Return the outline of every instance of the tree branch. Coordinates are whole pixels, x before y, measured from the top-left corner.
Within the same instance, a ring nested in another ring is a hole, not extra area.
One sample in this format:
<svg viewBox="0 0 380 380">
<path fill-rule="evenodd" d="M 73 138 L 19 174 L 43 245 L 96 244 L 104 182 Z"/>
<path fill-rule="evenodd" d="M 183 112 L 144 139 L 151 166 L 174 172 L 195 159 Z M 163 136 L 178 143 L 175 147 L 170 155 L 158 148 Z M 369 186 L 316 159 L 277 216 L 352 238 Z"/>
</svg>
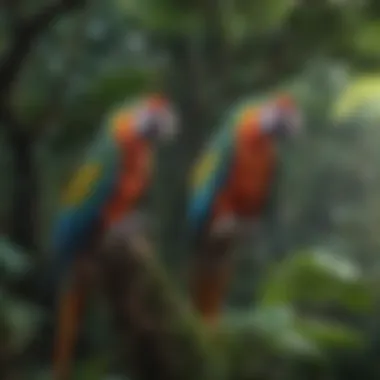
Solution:
<svg viewBox="0 0 380 380">
<path fill-rule="evenodd" d="M 185 380 L 213 378 L 212 374 L 216 369 L 215 351 L 211 349 L 213 345 L 201 327 L 191 315 L 191 311 L 183 301 L 174 293 L 172 285 L 168 283 L 146 241 L 136 236 L 132 245 L 124 236 L 116 237 L 112 236 L 100 254 L 100 267 L 105 280 L 104 284 L 115 319 L 115 325 L 118 330 L 125 361 L 129 365 L 128 372 L 132 373 L 137 380 L 148 380 L 154 378 L 160 380 L 174 380 L 181 379 Z"/>
<path fill-rule="evenodd" d="M 65 49 L 65 56 L 63 59 L 63 63 L 64 69 L 57 77 L 54 82 L 50 91 L 53 95 L 47 103 L 41 113 L 34 118 L 33 123 L 33 130 L 37 136 L 44 133 L 48 127 L 59 122 L 65 110 L 65 97 L 72 84 L 71 77 L 79 72 L 80 68 L 80 59 L 83 55 L 83 48 L 86 42 L 86 29 L 92 14 L 87 9 L 82 11 L 80 16 L 73 27 L 71 35 L 62 41 L 63 48 Z"/>
<path fill-rule="evenodd" d="M 8 99 L 12 84 L 15 80 L 21 69 L 35 41 L 55 19 L 61 12 L 69 11 L 84 4 L 84 0 L 57 0 L 57 2 L 46 7 L 30 19 L 20 24 L 15 31 L 14 40 L 13 44 L 9 51 L 8 55 L 4 58 L 3 62 L 0 66 L 0 92 L 1 116 L 3 116 L 3 111 L 7 106 Z"/>
</svg>

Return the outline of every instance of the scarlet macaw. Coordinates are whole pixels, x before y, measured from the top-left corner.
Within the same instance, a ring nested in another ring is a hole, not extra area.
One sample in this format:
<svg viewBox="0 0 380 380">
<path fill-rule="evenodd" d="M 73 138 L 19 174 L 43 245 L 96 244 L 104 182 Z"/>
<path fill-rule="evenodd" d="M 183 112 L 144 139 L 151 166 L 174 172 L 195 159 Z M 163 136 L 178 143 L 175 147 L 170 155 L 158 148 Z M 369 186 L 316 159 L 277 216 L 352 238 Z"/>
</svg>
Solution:
<svg viewBox="0 0 380 380">
<path fill-rule="evenodd" d="M 235 112 L 225 126 L 219 130 L 196 163 L 192 174 L 188 210 L 188 220 L 194 244 L 195 256 L 193 271 L 191 275 L 191 296 L 194 307 L 199 311 L 206 322 L 213 324 L 217 320 L 232 273 L 232 257 L 230 249 L 236 238 L 236 232 L 243 221 L 254 220 L 262 214 L 269 200 L 274 179 L 278 159 L 276 143 L 279 138 L 294 135 L 301 127 L 301 115 L 291 95 L 283 94 L 268 100 L 252 103 L 246 103 Z"/>
<path fill-rule="evenodd" d="M 53 242 L 53 249 L 55 253 L 57 275 L 62 291 L 59 308 L 59 317 L 55 344 L 54 371 L 57 380 L 67 379 L 71 359 L 77 334 L 79 320 L 82 314 L 86 291 L 86 283 L 80 261 L 88 255 L 106 232 L 137 210 L 139 203 L 150 184 L 153 159 L 153 149 L 155 140 L 167 140 L 173 137 L 176 131 L 175 115 L 166 98 L 156 95 L 151 95 L 126 104 L 118 108 L 107 118 L 104 126 L 99 133 L 81 165 L 63 194 L 57 219 L 54 227 Z"/>
</svg>

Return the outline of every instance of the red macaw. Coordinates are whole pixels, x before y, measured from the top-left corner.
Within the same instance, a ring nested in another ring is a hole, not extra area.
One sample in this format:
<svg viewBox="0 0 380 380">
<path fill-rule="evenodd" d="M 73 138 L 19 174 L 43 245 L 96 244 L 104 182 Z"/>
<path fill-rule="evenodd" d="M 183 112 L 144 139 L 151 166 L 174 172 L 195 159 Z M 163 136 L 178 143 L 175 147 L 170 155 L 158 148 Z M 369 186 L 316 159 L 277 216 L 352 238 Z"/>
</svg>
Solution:
<svg viewBox="0 0 380 380">
<path fill-rule="evenodd" d="M 215 323 L 219 315 L 233 270 L 231 248 L 236 238 L 236 234 L 243 221 L 254 220 L 262 214 L 269 200 L 278 160 L 276 143 L 279 138 L 293 135 L 301 127 L 301 115 L 291 95 L 284 94 L 265 101 L 245 104 L 232 114 L 232 119 L 218 132 L 196 164 L 192 177 L 188 213 L 190 227 L 195 245 L 195 262 L 191 276 L 192 303 L 208 323 Z"/>
<path fill-rule="evenodd" d="M 66 379 L 70 371 L 70 364 L 78 330 L 78 326 L 83 310 L 86 292 L 86 275 L 81 264 L 106 232 L 113 228 L 139 208 L 139 202 L 150 185 L 153 160 L 153 149 L 155 140 L 167 140 L 175 135 L 176 130 L 175 115 L 167 99 L 158 95 L 152 95 L 130 102 L 119 107 L 107 118 L 106 122 L 79 168 L 63 194 L 53 236 L 53 250 L 56 254 L 55 269 L 62 293 L 60 299 L 58 323 L 54 357 L 54 375 L 57 380 Z"/>
</svg>

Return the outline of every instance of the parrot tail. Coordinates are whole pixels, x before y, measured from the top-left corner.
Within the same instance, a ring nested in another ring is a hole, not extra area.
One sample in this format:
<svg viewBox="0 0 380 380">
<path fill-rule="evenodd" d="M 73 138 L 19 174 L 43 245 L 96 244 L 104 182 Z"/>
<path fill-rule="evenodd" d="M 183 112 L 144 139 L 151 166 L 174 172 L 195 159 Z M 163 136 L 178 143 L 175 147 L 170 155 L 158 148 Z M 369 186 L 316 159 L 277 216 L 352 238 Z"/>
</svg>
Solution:
<svg viewBox="0 0 380 380">
<path fill-rule="evenodd" d="M 74 267 L 73 276 L 59 298 L 58 311 L 58 318 L 56 328 L 56 334 L 54 344 L 53 371 L 53 380 L 67 380 L 70 378 L 71 364 L 74 354 L 80 322 L 83 315 L 87 290 L 84 281 L 79 281 L 80 273 Z"/>
<path fill-rule="evenodd" d="M 193 272 L 191 276 L 191 296 L 193 305 L 200 314 L 206 323 L 213 325 L 217 323 L 227 296 L 228 288 L 232 278 L 233 272 L 233 256 L 230 250 L 231 240 L 221 239 L 212 239 L 208 244 L 204 244 L 200 250 L 198 250 L 193 267 Z"/>
</svg>

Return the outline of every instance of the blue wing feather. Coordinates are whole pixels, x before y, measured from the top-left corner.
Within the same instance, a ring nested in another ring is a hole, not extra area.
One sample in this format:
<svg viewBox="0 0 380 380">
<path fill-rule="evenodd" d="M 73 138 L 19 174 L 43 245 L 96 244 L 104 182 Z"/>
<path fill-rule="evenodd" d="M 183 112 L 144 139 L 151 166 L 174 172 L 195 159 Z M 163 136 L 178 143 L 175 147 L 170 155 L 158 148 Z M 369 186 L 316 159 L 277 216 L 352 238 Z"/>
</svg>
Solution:
<svg viewBox="0 0 380 380">
<path fill-rule="evenodd" d="M 196 165 L 200 165 L 207 155 L 214 155 L 215 162 L 212 168 L 201 183 L 194 184 L 190 191 L 190 196 L 188 208 L 188 221 L 191 231 L 196 234 L 202 230 L 209 218 L 213 204 L 218 193 L 227 180 L 231 165 L 234 152 L 237 121 L 241 113 L 241 107 L 239 107 L 228 115 L 226 123 L 216 133 L 214 137 L 206 148 L 200 160 Z"/>
<path fill-rule="evenodd" d="M 94 146 L 90 150 L 84 161 L 83 165 L 89 163 L 94 164 L 98 164 L 101 169 L 100 176 L 94 183 L 91 188 L 91 192 L 78 205 L 68 206 L 63 205 L 59 212 L 54 226 L 53 235 L 53 246 L 57 270 L 61 271 L 71 263 L 76 253 L 85 247 L 88 242 L 92 237 L 92 232 L 98 221 L 103 207 L 111 196 L 117 180 L 117 176 L 119 165 L 119 152 L 115 141 L 113 141 L 112 136 L 107 136 L 106 140 L 100 141 Z"/>
<path fill-rule="evenodd" d="M 196 186 L 191 191 L 188 212 L 188 217 L 190 225 L 190 229 L 195 233 L 201 230 L 208 219 L 211 211 L 212 205 L 216 197 L 218 192 L 223 186 L 228 176 L 233 150 L 233 145 L 231 138 L 227 138 L 226 134 L 222 133 L 221 135 L 217 136 L 210 146 L 206 149 L 205 154 L 213 154 L 216 160 L 214 169 L 208 175 L 203 182 Z"/>
<path fill-rule="evenodd" d="M 86 197 L 78 204 L 72 206 L 68 205 L 62 205 L 54 225 L 53 234 L 53 250 L 55 254 L 55 265 L 60 274 L 68 267 L 78 252 L 85 248 L 89 241 L 93 236 L 94 229 L 98 224 L 103 208 L 110 198 L 116 185 L 120 170 L 121 154 L 122 154 L 113 134 L 113 117 L 116 113 L 123 112 L 133 112 L 144 98 L 136 98 L 117 105 L 113 111 L 106 118 L 103 126 L 95 138 L 94 143 L 90 148 L 85 157 L 82 167 L 87 164 L 96 165 L 98 164 L 101 169 L 100 175 L 92 185 Z"/>
</svg>

